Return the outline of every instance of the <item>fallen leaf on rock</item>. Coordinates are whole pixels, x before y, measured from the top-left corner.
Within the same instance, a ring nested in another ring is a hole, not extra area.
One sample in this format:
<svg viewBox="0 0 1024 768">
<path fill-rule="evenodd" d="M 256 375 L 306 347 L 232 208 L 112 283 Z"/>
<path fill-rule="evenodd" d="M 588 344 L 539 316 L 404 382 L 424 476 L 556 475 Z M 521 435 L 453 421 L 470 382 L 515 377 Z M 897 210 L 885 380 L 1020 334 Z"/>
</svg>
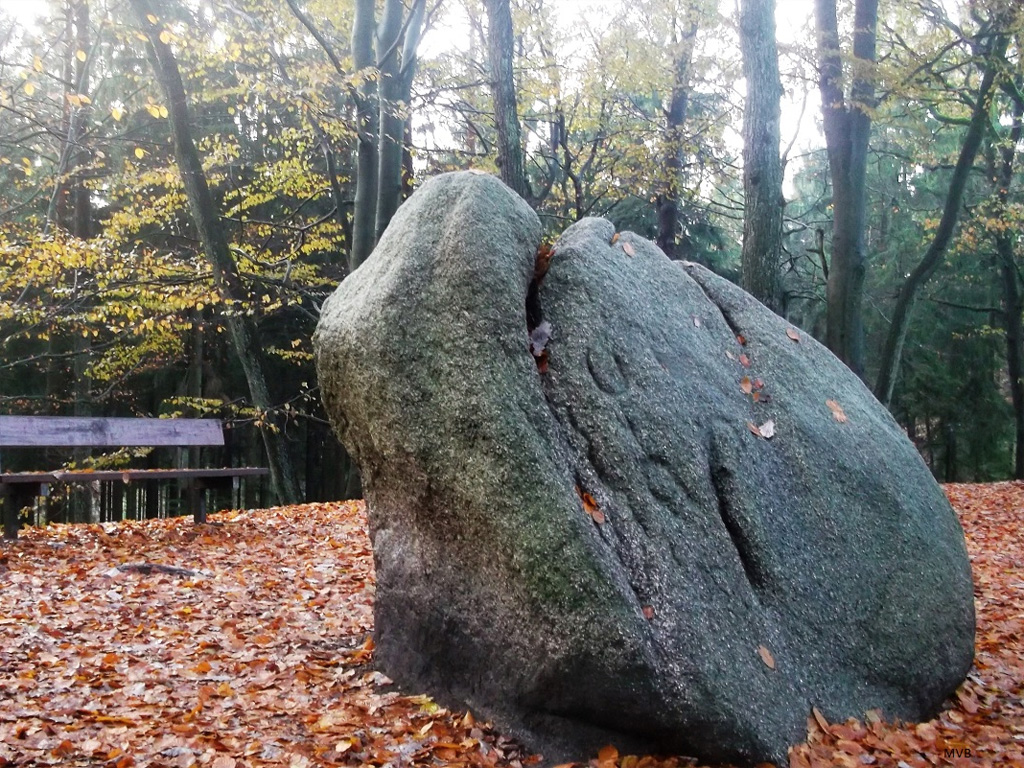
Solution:
<svg viewBox="0 0 1024 768">
<path fill-rule="evenodd" d="M 738 358 L 740 363 L 745 367 L 750 367 L 750 362 L 749 358 L 745 353 L 741 353 Z"/>
<path fill-rule="evenodd" d="M 651 620 L 654 618 L 655 614 L 654 608 L 650 605 L 642 606 L 642 613 L 646 619 Z"/>
<path fill-rule="evenodd" d="M 577 486 L 577 493 L 580 497 L 583 504 L 584 511 L 599 525 L 604 524 L 606 520 L 605 516 L 592 496 L 588 493 L 582 490 Z"/>
<path fill-rule="evenodd" d="M 617 233 L 614 233 L 610 241 L 610 244 L 613 245 L 618 241 L 620 237 L 620 233 L 616 232 Z"/>
<path fill-rule="evenodd" d="M 744 376 L 740 381 L 740 387 L 741 391 L 745 394 L 750 394 L 753 390 L 753 384 L 751 380 L 748 376 Z"/>
<path fill-rule="evenodd" d="M 697 316 L 693 316 L 692 321 L 693 321 L 693 325 L 698 328 L 702 326 L 702 322 L 701 318 Z"/>
<path fill-rule="evenodd" d="M 787 327 L 786 333 L 789 338 L 795 342 L 800 342 L 801 338 L 799 332 L 791 327 Z"/>
<path fill-rule="evenodd" d="M 552 331 L 552 327 L 549 321 L 542 321 L 530 334 L 530 350 L 532 355 L 537 359 L 545 352 L 547 344 L 550 340 Z"/>
<path fill-rule="evenodd" d="M 775 434 L 775 424 L 773 420 L 768 420 L 758 428 L 760 436 L 766 439 L 771 439 Z"/>
<path fill-rule="evenodd" d="M 848 421 L 848 418 L 840 404 L 834 400 L 830 399 L 825 401 L 835 420 L 840 423 L 844 423 Z"/>
<path fill-rule="evenodd" d="M 628 256 L 633 257 L 635 256 L 635 250 L 631 244 L 627 242 L 623 241 L 622 244 L 622 249 Z"/>
<path fill-rule="evenodd" d="M 741 345 L 741 346 L 746 345 L 746 339 L 744 335 L 740 334 L 736 335 L 736 337 L 737 342 Z"/>
<path fill-rule="evenodd" d="M 538 284 L 543 280 L 549 268 L 551 260 L 554 254 L 554 250 L 550 242 L 545 241 L 540 244 L 537 250 L 535 260 L 535 267 L 533 279 Z"/>
<path fill-rule="evenodd" d="M 775 670 L 776 664 L 774 658 L 768 648 L 761 644 L 758 648 L 758 652 L 764 664 L 771 669 Z"/>
</svg>

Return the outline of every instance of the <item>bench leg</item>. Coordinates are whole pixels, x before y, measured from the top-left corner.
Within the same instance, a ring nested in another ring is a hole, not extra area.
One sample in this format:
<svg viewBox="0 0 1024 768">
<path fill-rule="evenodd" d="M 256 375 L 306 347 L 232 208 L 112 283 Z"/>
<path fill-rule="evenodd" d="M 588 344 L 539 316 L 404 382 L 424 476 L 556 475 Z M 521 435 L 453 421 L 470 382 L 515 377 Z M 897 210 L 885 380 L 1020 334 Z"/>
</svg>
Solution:
<svg viewBox="0 0 1024 768">
<path fill-rule="evenodd" d="M 3 483 L 4 525 L 4 538 L 10 540 L 17 540 L 20 526 L 20 513 L 23 508 L 32 504 L 34 500 L 40 493 L 41 485 L 34 483 Z"/>
<path fill-rule="evenodd" d="M 207 515 L 205 485 L 197 480 L 194 479 L 187 482 L 187 494 L 188 504 L 193 514 L 194 524 L 203 524 L 207 522 Z"/>
</svg>

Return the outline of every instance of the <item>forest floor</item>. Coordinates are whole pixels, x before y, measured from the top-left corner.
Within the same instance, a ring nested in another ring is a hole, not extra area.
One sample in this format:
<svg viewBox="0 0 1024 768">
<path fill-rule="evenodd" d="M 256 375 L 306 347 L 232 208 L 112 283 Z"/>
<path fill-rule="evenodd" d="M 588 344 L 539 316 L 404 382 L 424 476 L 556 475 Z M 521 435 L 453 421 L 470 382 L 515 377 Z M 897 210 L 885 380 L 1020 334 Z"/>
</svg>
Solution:
<svg viewBox="0 0 1024 768">
<path fill-rule="evenodd" d="M 190 518 L 104 525 L 59 525 L 22 532 L 20 541 L 0 546 L 0 765 L 133 766 L 240 768 L 247 766 L 417 765 L 531 766 L 541 761 L 469 714 L 445 710 L 425 696 L 402 695 L 372 666 L 372 562 L 362 503 L 335 503 L 211 515 L 212 525 L 192 526 Z M 790 767 L 1024 766 L 1024 484 L 952 485 L 946 489 L 964 524 L 974 568 L 978 614 L 977 659 L 971 675 L 935 721 L 914 725 L 889 724 L 870 713 L 864 723 L 829 724 L 819 715 L 808 718 L 808 741 L 791 750 Z M 693 761 L 619 755 L 611 745 L 589 760 L 594 768 L 666 768 L 691 765 Z"/>
</svg>

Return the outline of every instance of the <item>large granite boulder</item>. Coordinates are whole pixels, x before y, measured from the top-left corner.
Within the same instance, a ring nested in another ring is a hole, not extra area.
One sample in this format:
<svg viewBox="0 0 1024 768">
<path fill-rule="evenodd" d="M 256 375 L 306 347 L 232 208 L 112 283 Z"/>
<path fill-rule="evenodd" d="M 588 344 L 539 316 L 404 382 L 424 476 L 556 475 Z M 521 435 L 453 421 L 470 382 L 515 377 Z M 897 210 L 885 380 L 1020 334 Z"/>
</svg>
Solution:
<svg viewBox="0 0 1024 768">
<path fill-rule="evenodd" d="M 348 278 L 325 305 L 316 340 L 320 385 L 336 431 L 361 467 L 377 569 L 376 662 L 394 680 L 486 716 L 552 759 L 582 759 L 609 742 L 623 750 L 674 752 L 737 762 L 785 759 L 788 745 L 802 740 L 812 705 L 836 721 L 879 707 L 891 718 L 918 719 L 931 715 L 963 679 L 972 661 L 974 622 L 970 572 L 961 529 L 946 499 L 900 428 L 857 378 L 824 348 L 736 287 L 697 265 L 671 262 L 652 244 L 601 219 L 579 221 L 556 243 L 546 275 L 531 292 L 541 228 L 530 208 L 492 176 L 460 172 L 430 179 L 401 208 L 371 258 Z"/>
</svg>

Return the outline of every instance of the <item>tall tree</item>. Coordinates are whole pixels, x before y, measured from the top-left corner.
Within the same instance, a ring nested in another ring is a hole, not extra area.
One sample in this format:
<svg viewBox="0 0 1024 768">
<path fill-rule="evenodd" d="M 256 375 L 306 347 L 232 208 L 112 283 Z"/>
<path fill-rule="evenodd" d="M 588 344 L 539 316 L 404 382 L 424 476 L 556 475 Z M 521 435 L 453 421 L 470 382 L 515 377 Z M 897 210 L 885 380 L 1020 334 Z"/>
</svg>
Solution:
<svg viewBox="0 0 1024 768">
<path fill-rule="evenodd" d="M 501 178 L 511 189 L 525 199 L 530 198 L 524 168 L 522 142 L 513 69 L 514 34 L 510 5 L 510 0 L 485 0 L 488 22 L 488 35 L 487 39 L 490 82 L 497 134 L 497 164 Z"/>
<path fill-rule="evenodd" d="M 782 312 L 780 269 L 782 252 L 783 214 L 783 173 L 780 155 L 780 120 L 782 88 L 779 70 L 775 20 L 775 0 L 741 0 L 739 27 L 747 92 L 744 110 L 744 226 L 741 265 L 743 287 L 775 312 Z"/>
<path fill-rule="evenodd" d="M 215 281 L 225 300 L 233 303 L 245 301 L 247 292 L 241 276 L 232 256 L 195 143 L 187 97 L 175 56 L 167 40 L 170 34 L 150 0 L 128 0 L 147 39 L 147 54 L 166 99 L 176 159 L 184 186 L 190 212 L 205 255 L 212 268 Z M 281 503 L 296 503 L 301 497 L 287 443 L 271 418 L 272 403 L 265 373 L 264 356 L 254 323 L 243 313 L 231 312 L 226 319 L 236 355 L 244 371 L 253 404 L 264 415 L 261 432 L 271 471 L 271 483 L 274 494 Z"/>
<path fill-rule="evenodd" d="M 868 149 L 875 98 L 874 70 L 876 47 L 878 0 L 854 0 L 853 60 L 849 67 L 849 88 L 847 93 L 840 39 L 836 0 L 815 0 L 819 87 L 833 195 L 832 252 L 826 291 L 827 310 L 826 341 L 828 347 L 856 373 L 863 378 L 865 367 L 864 334 L 862 306 L 867 264 L 864 239 L 866 216 L 866 177 Z"/>
<path fill-rule="evenodd" d="M 385 0 L 383 14 L 378 29 L 377 65 L 380 81 L 378 87 L 380 98 L 377 199 L 375 221 L 375 234 L 378 241 L 388 225 L 402 200 L 402 170 L 406 120 L 417 56 L 417 51 L 425 14 L 425 0 L 415 0 L 407 17 L 401 0 Z"/>
<path fill-rule="evenodd" d="M 379 108 L 376 98 L 376 78 L 371 70 L 374 66 L 373 38 L 374 22 L 374 0 L 356 0 L 351 39 L 353 61 L 359 81 L 356 111 L 357 130 L 356 181 L 353 212 L 352 241 L 349 254 L 349 271 L 354 270 L 368 257 L 374 247 L 376 231 L 375 226 L 376 202 L 377 197 Z"/>
<path fill-rule="evenodd" d="M 680 192 L 685 151 L 684 123 L 686 119 L 690 92 L 690 72 L 699 24 L 700 13 L 696 2 L 685 6 L 681 13 L 673 15 L 672 23 L 673 79 L 669 104 L 665 114 L 664 142 L 665 146 L 663 191 L 657 196 L 658 216 L 658 232 L 656 242 L 668 257 L 678 258 L 676 244 L 680 210 Z"/>
<path fill-rule="evenodd" d="M 1014 414 L 1015 449 L 1014 454 L 1014 478 L 1024 481 L 1024 316 L 1024 298 L 1021 293 L 1021 278 L 1017 264 L 1014 244 L 1015 234 L 1011 226 L 1002 226 L 1012 221 L 1010 210 L 1010 193 L 1018 151 L 1024 132 L 1024 95 L 1019 77 L 1011 86 L 1013 106 L 1011 127 L 1008 139 L 1002 142 L 997 158 L 993 155 L 991 165 L 991 177 L 995 186 L 996 216 L 1000 224 L 995 227 L 994 237 L 999 266 L 1000 280 L 1003 296 L 1003 320 L 1006 338 L 1006 354 L 1009 385 Z M 993 135 L 998 135 L 994 124 L 991 129 Z"/>
<path fill-rule="evenodd" d="M 985 67 L 982 79 L 974 98 L 973 108 L 950 183 L 938 228 L 925 254 L 901 286 L 893 312 L 883 348 L 879 373 L 875 386 L 875 396 L 887 407 L 891 401 L 912 310 L 920 288 L 929 281 L 941 263 L 956 228 L 967 183 L 987 128 L 992 104 L 992 94 L 1008 43 L 1008 37 L 1001 31 L 995 33 L 989 28 L 978 33 L 979 46 Z"/>
</svg>

